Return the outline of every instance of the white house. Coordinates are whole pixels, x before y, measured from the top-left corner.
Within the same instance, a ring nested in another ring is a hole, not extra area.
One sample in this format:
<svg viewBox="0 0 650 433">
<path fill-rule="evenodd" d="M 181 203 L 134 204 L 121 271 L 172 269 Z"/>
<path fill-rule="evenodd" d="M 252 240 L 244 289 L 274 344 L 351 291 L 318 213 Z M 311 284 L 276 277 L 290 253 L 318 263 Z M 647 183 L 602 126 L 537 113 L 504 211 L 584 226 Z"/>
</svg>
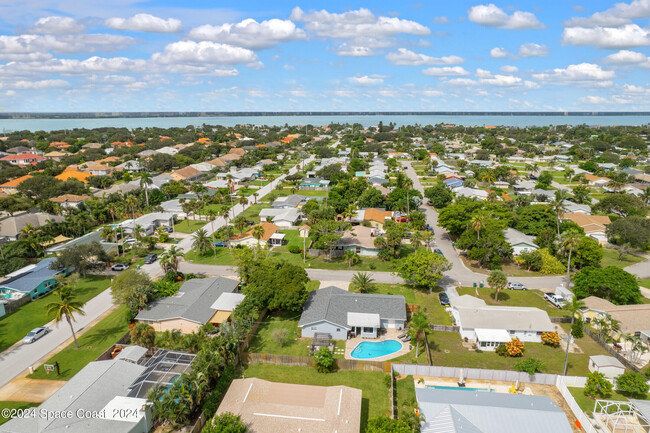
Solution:
<svg viewBox="0 0 650 433">
<path fill-rule="evenodd" d="M 513 255 L 517 256 L 525 252 L 531 252 L 539 249 L 539 246 L 534 243 L 533 237 L 525 234 L 513 228 L 508 227 L 505 231 L 505 240 L 512 246 L 513 250 Z"/>
<path fill-rule="evenodd" d="M 612 356 L 602 355 L 593 355 L 589 357 L 589 363 L 588 367 L 590 372 L 599 372 L 604 374 L 607 379 L 611 381 L 618 376 L 625 372 L 625 367 L 619 360 Z"/>
<path fill-rule="evenodd" d="M 483 300 L 469 295 L 451 298 L 452 314 L 460 328 L 461 337 L 476 342 L 480 349 L 486 351 L 494 351 L 500 344 L 508 342 L 515 337 L 524 342 L 541 342 L 541 333 L 546 332 L 553 332 L 555 329 L 546 312 L 537 308 L 527 307 L 487 306 Z"/>
</svg>

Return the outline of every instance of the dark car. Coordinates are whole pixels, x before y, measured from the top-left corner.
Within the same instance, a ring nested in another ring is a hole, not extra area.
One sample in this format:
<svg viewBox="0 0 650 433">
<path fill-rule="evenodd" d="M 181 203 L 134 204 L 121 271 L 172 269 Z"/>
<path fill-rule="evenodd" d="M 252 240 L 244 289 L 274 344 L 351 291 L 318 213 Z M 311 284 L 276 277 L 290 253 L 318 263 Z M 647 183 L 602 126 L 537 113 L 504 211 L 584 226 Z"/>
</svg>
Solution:
<svg viewBox="0 0 650 433">
<path fill-rule="evenodd" d="M 213 245 L 216 247 L 226 247 L 227 245 L 226 243 L 221 241 L 218 241 L 213 243 Z"/>
<path fill-rule="evenodd" d="M 448 295 L 444 292 L 442 292 L 438 295 L 440 303 L 443 306 L 450 306 L 449 299 Z"/>
<path fill-rule="evenodd" d="M 247 220 L 246 223 L 250 226 L 252 226 L 256 224 L 255 221 L 251 220 Z"/>
<path fill-rule="evenodd" d="M 444 256 L 444 255 L 442 251 L 438 248 L 435 248 L 433 252 L 442 256 L 443 258 Z"/>
<path fill-rule="evenodd" d="M 157 259 L 158 258 L 157 254 L 151 254 L 147 256 L 144 261 L 144 264 L 150 264 L 154 263 Z"/>
</svg>

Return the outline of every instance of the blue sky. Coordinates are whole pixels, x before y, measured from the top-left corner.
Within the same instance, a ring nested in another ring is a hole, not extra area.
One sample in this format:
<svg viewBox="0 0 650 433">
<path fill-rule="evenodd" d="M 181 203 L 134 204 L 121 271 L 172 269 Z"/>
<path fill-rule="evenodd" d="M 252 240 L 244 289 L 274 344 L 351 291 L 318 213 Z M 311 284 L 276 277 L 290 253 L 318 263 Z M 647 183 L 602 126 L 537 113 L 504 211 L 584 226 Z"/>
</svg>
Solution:
<svg viewBox="0 0 650 433">
<path fill-rule="evenodd" d="M 515 4 L 472 1 L 432 1 L 419 3 L 330 1 L 326 2 L 249 1 L 223 2 L 206 1 L 62 0 L 4 0 L 0 2 L 0 111 L 391 111 L 395 110 L 468 111 L 650 111 L 650 0 L 636 0 L 626 3 L 591 0 L 520 1 Z"/>
</svg>

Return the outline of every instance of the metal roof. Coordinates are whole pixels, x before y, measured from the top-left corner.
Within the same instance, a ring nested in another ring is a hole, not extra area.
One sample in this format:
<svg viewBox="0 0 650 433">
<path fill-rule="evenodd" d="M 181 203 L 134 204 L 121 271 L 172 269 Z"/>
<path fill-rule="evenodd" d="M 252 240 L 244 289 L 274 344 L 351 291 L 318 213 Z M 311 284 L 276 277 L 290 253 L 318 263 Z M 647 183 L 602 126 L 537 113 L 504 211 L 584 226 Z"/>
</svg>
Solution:
<svg viewBox="0 0 650 433">
<path fill-rule="evenodd" d="M 555 327 L 551 322 L 546 312 L 537 308 L 529 307 L 486 306 L 484 307 L 455 307 L 459 314 L 459 326 L 466 329 L 471 328 L 498 329 L 524 331 L 549 332 L 554 331 Z"/>
<path fill-rule="evenodd" d="M 216 301 L 212 304 L 211 309 L 218 311 L 232 311 L 244 300 L 245 296 L 244 294 L 236 293 L 222 293 Z"/>
<path fill-rule="evenodd" d="M 30 265 L 18 271 L 16 276 L 0 283 L 0 286 L 8 287 L 15 290 L 26 293 L 30 292 L 33 290 L 45 281 L 52 280 L 58 271 L 55 269 L 50 269 L 50 264 L 56 261 L 56 258 L 46 258 L 34 265 Z"/>
</svg>

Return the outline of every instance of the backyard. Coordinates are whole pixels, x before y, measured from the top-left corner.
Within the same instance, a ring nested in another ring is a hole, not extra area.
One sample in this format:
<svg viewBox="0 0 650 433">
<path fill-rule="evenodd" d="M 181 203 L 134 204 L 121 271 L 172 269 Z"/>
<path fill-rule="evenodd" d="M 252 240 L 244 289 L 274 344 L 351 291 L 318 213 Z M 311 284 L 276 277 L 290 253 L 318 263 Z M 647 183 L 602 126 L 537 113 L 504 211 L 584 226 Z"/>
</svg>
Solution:
<svg viewBox="0 0 650 433">
<path fill-rule="evenodd" d="M 569 391 L 576 401 L 579 406 L 587 415 L 591 415 L 594 410 L 596 400 L 584 394 L 584 388 L 568 387 Z M 612 391 L 612 395 L 604 400 L 623 401 L 628 401 L 627 397 L 615 391 Z"/>
<path fill-rule="evenodd" d="M 515 290 L 505 289 L 500 292 L 498 298 L 498 302 L 494 301 L 495 290 L 489 287 L 478 288 L 478 297 L 484 300 L 487 305 L 510 306 L 515 306 L 534 307 L 546 311 L 551 316 L 568 316 L 571 314 L 566 310 L 558 309 L 543 298 L 543 292 L 536 290 Z M 459 295 L 467 295 L 476 296 L 477 289 L 472 287 L 463 287 L 458 289 Z"/>
<path fill-rule="evenodd" d="M 28 332 L 37 327 L 46 325 L 51 319 L 46 314 L 46 305 L 57 300 L 51 295 L 46 296 L 31 302 L 21 307 L 16 311 L 0 318 L 0 351 L 3 351 L 24 337 Z M 78 301 L 84 303 L 91 299 L 109 287 L 110 282 L 110 278 L 106 276 L 102 276 L 88 275 L 87 277 L 81 278 L 74 284 L 75 276 L 62 280 L 60 284 L 66 284 L 66 281 L 75 286 L 75 293 Z"/>
<path fill-rule="evenodd" d="M 60 368 L 60 375 L 53 373 L 46 374 L 42 365 L 36 368 L 34 373 L 27 377 L 34 379 L 68 380 L 71 378 L 90 362 L 94 361 L 95 359 L 119 340 L 128 330 L 129 326 L 126 315 L 127 311 L 127 306 L 123 305 L 116 309 L 81 336 L 77 338 L 79 345 L 79 349 L 76 348 L 73 342 L 57 354 L 45 362 L 45 364 L 53 364 L 58 361 Z"/>
<path fill-rule="evenodd" d="M 319 373 L 312 367 L 293 367 L 276 365 L 252 364 L 247 366 L 243 372 L 245 377 L 255 377 L 275 382 L 323 386 L 330 386 L 343 385 L 362 390 L 361 427 L 361 431 L 365 431 L 365 427 L 369 418 L 380 416 L 390 416 L 390 394 L 388 380 L 384 380 L 388 374 L 380 372 L 354 371 L 341 371 L 327 374 Z"/>
</svg>

